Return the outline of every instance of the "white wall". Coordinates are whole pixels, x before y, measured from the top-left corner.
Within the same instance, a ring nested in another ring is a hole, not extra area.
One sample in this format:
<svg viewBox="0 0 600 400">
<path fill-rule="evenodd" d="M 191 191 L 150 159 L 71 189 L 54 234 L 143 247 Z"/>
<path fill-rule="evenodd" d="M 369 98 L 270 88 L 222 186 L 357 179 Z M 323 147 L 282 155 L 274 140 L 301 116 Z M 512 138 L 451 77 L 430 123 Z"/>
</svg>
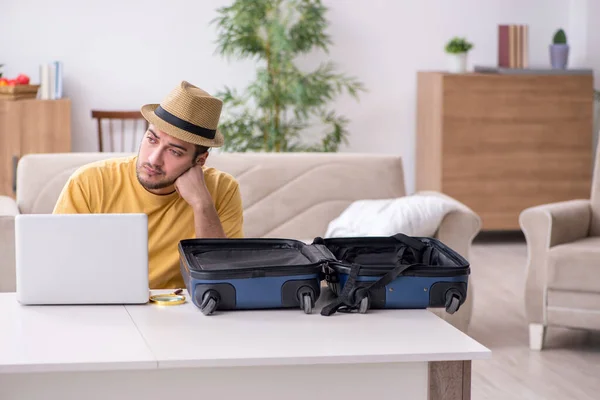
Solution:
<svg viewBox="0 0 600 400">
<path fill-rule="evenodd" d="M 85 0 L 3 0 L 0 15 L 0 63 L 4 62 L 7 76 L 23 72 L 39 80 L 38 67 L 40 63 L 57 59 L 64 62 L 65 92 L 73 101 L 73 151 L 96 151 L 96 130 L 89 113 L 92 108 L 135 109 L 146 102 L 158 102 L 179 80 L 186 79 L 212 92 L 225 85 L 242 88 L 253 76 L 252 62 L 235 62 L 230 64 L 214 55 L 215 28 L 208 23 L 215 16 L 214 9 L 230 1 L 154 0 Z M 415 107 L 415 78 L 417 70 L 437 70 L 445 68 L 444 44 L 453 35 L 465 36 L 475 44 L 469 63 L 494 65 L 496 61 L 497 25 L 501 23 L 522 23 L 530 25 L 530 65 L 548 66 L 548 45 L 555 30 L 580 21 L 582 13 L 570 13 L 573 3 L 563 0 L 328 0 L 330 31 L 335 44 L 329 56 L 346 72 L 360 78 L 369 90 L 358 104 L 348 98 L 340 98 L 334 105 L 335 110 L 351 118 L 349 146 L 343 150 L 400 154 L 405 158 L 407 189 L 411 193 L 414 187 Z M 572 43 L 574 53 L 596 52 L 593 61 L 599 65 L 598 38 L 588 38 L 587 43 Z M 309 61 L 316 63 L 321 55 L 314 54 Z M 579 31 L 575 37 L 587 37 Z M 595 25 L 591 16 L 588 24 Z"/>
<path fill-rule="evenodd" d="M 587 65 L 594 68 L 595 76 L 595 88 L 600 91 L 600 25 L 597 20 L 600 15 L 600 1 L 596 0 L 579 0 L 585 3 L 586 9 L 586 51 L 586 57 L 585 61 Z M 593 138 L 593 160 L 596 161 L 596 151 L 598 144 L 598 138 L 600 134 L 600 105 L 595 102 L 595 116 Z M 580 5 L 578 7 L 584 7 Z M 575 2 L 576 0 L 571 0 Z"/>
<path fill-rule="evenodd" d="M 587 4 L 587 24 L 586 22 L 587 30 L 586 43 L 587 47 L 586 57 L 587 65 L 593 67 L 595 71 L 595 88 L 600 91 L 600 23 L 597 21 L 600 16 L 600 1 L 596 0 L 584 0 Z"/>
</svg>

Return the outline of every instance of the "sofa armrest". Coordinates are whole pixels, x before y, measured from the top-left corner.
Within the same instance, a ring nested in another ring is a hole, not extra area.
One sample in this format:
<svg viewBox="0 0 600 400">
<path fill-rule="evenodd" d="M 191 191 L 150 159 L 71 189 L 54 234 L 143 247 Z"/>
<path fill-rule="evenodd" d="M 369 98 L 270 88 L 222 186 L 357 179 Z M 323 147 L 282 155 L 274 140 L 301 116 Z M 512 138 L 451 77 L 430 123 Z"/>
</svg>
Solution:
<svg viewBox="0 0 600 400">
<path fill-rule="evenodd" d="M 12 198 L 5 196 L 0 196 L 0 292 L 12 292 L 16 290 L 15 259 L 14 221 L 19 212 L 16 202 Z"/>
<path fill-rule="evenodd" d="M 588 236 L 591 218 L 591 204 L 589 200 L 572 200 L 536 206 L 528 208 L 520 213 L 519 222 L 527 243 L 528 258 L 526 269 L 525 301 L 526 313 L 529 323 L 535 323 L 545 325 L 546 321 L 545 310 L 545 299 L 547 276 L 547 258 L 549 249 L 554 246 L 574 241 Z"/>
<path fill-rule="evenodd" d="M 9 197 L 5 196 L 0 196 L 0 216 L 14 216 L 19 214 L 19 210 L 17 204 L 15 200 Z"/>
<path fill-rule="evenodd" d="M 482 223 L 480 218 L 476 213 L 463 203 L 445 194 L 434 191 L 420 191 L 415 194 L 422 195 L 437 196 L 455 204 L 456 210 L 448 213 L 441 222 L 435 235 L 435 237 L 468 260 L 470 256 L 470 250 L 472 242 L 475 237 L 480 231 Z"/>
</svg>

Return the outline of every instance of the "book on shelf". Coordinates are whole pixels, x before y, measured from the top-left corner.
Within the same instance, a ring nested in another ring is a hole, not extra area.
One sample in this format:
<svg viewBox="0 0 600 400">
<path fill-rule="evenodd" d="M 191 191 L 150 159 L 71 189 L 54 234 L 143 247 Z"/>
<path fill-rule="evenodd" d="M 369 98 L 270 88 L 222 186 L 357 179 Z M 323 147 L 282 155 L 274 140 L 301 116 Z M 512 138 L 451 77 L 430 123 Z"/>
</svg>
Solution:
<svg viewBox="0 0 600 400">
<path fill-rule="evenodd" d="M 527 25 L 520 25 L 511 24 L 507 25 L 498 25 L 498 67 L 526 69 L 529 65 L 529 34 Z"/>
<path fill-rule="evenodd" d="M 62 62 L 56 61 L 54 62 L 40 65 L 40 87 L 38 93 L 38 98 L 48 100 L 61 99 L 63 96 L 63 66 Z"/>
</svg>

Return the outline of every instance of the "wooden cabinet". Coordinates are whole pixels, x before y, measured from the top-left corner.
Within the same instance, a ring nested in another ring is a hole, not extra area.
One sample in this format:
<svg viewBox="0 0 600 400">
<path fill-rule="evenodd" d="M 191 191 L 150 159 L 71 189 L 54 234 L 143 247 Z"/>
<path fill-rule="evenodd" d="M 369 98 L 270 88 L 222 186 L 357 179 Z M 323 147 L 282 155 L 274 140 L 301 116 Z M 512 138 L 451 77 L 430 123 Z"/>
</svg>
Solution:
<svg viewBox="0 0 600 400">
<path fill-rule="evenodd" d="M 589 198 L 592 174 L 593 75 L 547 75 L 451 74 L 421 71 L 418 76 L 417 107 L 417 131 L 416 190 L 438 190 L 464 203 L 481 216 L 484 230 L 520 230 L 518 218 L 521 211 L 530 206 L 579 198 Z"/>
<path fill-rule="evenodd" d="M 20 157 L 29 153 L 54 153 L 71 151 L 71 104 L 69 99 L 51 100 L 25 99 L 21 100 L 10 100 L 0 101 L 0 195 L 14 197 L 15 177 L 16 165 Z"/>
</svg>

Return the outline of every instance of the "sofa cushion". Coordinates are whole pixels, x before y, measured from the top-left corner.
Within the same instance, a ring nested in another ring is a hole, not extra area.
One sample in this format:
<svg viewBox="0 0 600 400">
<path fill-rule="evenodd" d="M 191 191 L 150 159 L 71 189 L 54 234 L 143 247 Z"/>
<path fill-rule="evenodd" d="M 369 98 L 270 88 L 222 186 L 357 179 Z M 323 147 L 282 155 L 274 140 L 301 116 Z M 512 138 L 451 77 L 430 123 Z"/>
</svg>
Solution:
<svg viewBox="0 0 600 400">
<path fill-rule="evenodd" d="M 73 172 L 83 165 L 103 159 L 126 156 L 132 153 L 113 153 L 92 152 L 88 153 L 65 153 L 29 154 L 22 157 L 19 162 L 17 170 L 17 190 L 16 197 L 19 210 L 22 214 L 41 213 L 52 213 L 56 202 L 64 186 Z"/>
<path fill-rule="evenodd" d="M 344 153 L 224 153 L 212 154 L 207 160 L 207 165 L 229 173 L 238 180 L 244 206 L 244 233 L 246 237 L 297 238 L 304 239 L 324 235 L 331 220 L 338 217 L 349 204 L 360 199 L 376 199 L 397 198 L 405 195 L 402 159 L 396 155 Z"/>
<path fill-rule="evenodd" d="M 556 289 L 580 291 L 600 292 L 600 237 L 588 237 L 576 241 L 556 246 L 550 249 L 548 255 L 548 287 L 552 289 Z"/>
</svg>

